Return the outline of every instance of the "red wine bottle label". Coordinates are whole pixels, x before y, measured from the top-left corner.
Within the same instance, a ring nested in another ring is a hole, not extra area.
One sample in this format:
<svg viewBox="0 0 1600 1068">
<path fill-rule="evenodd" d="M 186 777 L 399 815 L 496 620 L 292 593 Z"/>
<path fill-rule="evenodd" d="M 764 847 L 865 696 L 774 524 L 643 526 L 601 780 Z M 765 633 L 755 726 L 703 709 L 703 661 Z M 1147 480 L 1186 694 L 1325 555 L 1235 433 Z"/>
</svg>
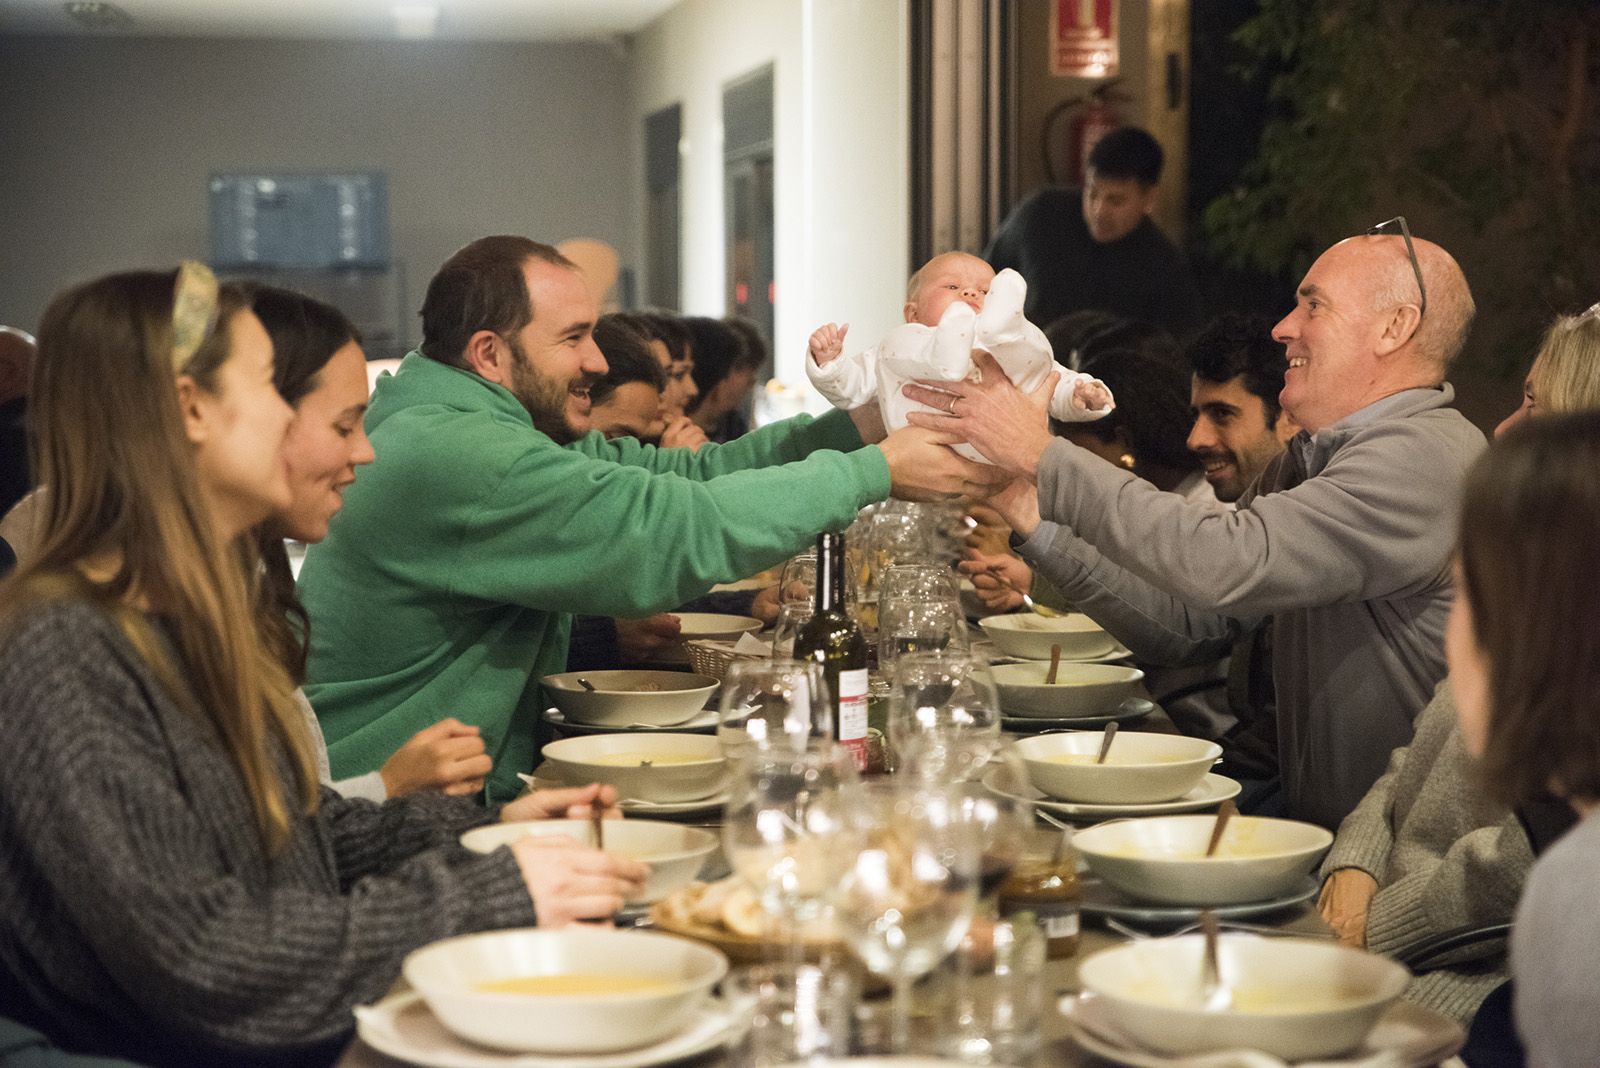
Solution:
<svg viewBox="0 0 1600 1068">
<path fill-rule="evenodd" d="M 865 669 L 840 670 L 838 683 L 839 697 L 839 716 L 837 741 L 849 750 L 859 770 L 865 770 L 867 761 L 868 701 L 869 672 Z"/>
</svg>

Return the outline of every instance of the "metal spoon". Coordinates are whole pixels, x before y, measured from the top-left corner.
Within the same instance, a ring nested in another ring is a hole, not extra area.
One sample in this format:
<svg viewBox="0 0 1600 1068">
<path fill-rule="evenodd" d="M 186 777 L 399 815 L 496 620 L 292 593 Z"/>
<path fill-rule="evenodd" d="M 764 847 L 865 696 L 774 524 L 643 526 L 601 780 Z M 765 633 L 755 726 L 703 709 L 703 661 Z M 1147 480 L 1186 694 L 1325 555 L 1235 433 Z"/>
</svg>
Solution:
<svg viewBox="0 0 1600 1068">
<path fill-rule="evenodd" d="M 1099 765 L 1104 764 L 1118 729 L 1117 722 L 1111 722 L 1106 725 L 1102 740 L 1095 763 Z"/>
<path fill-rule="evenodd" d="M 1222 982 L 1219 970 L 1217 948 L 1219 933 L 1218 921 L 1214 910 L 1208 909 L 1201 912 L 1200 921 L 1204 937 L 1204 950 L 1202 963 L 1201 990 L 1202 1009 L 1207 1012 L 1221 1012 L 1231 1008 L 1233 1002 L 1231 991 Z"/>
<path fill-rule="evenodd" d="M 577 680 L 581 687 L 588 692 L 596 692 L 596 689 L 588 679 L 580 676 Z"/>
<path fill-rule="evenodd" d="M 986 570 L 1003 585 L 1020 595 L 1025 608 L 1041 617 L 1050 618 L 1060 617 L 1065 614 L 1052 608 L 1039 605 L 1031 598 L 1027 592 L 1018 587 L 1008 579 L 1004 575 L 997 567 L 991 566 Z"/>
<path fill-rule="evenodd" d="M 1204 855 L 1209 858 L 1213 856 L 1219 846 L 1227 825 L 1231 819 L 1238 811 L 1237 806 L 1231 798 L 1223 802 L 1219 808 L 1206 851 Z"/>
</svg>

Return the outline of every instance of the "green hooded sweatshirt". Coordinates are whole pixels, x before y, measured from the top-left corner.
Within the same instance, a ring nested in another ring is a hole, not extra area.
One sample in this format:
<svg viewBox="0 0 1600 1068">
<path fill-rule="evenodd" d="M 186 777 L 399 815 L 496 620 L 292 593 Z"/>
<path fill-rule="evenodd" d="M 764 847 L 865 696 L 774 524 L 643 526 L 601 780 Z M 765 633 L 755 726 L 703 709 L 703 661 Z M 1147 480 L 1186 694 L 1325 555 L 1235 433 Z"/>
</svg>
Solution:
<svg viewBox="0 0 1600 1068">
<path fill-rule="evenodd" d="M 860 508 L 889 494 L 889 470 L 880 449 L 865 448 L 845 412 L 786 420 L 724 445 L 660 450 L 627 438 L 608 442 L 596 432 L 564 448 L 534 427 L 525 408 L 503 387 L 414 353 L 378 383 L 365 424 L 379 458 L 359 472 L 325 541 L 309 549 L 300 577 L 300 592 L 312 624 L 306 691 L 323 725 L 335 779 L 374 771 L 416 732 L 449 715 L 479 727 L 494 764 L 488 787 L 490 801 L 510 798 L 536 759 L 542 676 L 565 669 L 572 612 L 633 617 L 669 609 L 710 589 L 764 569 L 805 547 L 820 530 L 845 526 Z"/>
</svg>

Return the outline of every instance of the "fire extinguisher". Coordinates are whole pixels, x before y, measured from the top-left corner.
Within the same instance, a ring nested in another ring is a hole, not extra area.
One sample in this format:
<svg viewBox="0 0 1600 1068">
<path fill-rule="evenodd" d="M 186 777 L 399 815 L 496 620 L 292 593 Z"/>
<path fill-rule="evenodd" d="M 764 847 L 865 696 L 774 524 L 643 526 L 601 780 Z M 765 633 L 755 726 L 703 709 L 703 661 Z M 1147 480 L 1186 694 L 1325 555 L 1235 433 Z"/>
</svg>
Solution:
<svg viewBox="0 0 1600 1068">
<path fill-rule="evenodd" d="M 1092 90 L 1087 97 L 1076 97 L 1057 104 L 1046 117 L 1043 125 L 1042 150 L 1045 173 L 1051 182 L 1060 184 L 1063 180 L 1080 188 L 1086 180 L 1087 158 L 1095 144 L 1107 133 L 1124 124 L 1116 105 L 1128 98 L 1115 90 L 1121 79 L 1111 79 Z M 1053 132 L 1060 117 L 1071 114 L 1066 130 L 1065 145 L 1058 151 L 1052 151 Z M 1065 162 L 1066 175 L 1062 176 L 1058 161 Z"/>
</svg>

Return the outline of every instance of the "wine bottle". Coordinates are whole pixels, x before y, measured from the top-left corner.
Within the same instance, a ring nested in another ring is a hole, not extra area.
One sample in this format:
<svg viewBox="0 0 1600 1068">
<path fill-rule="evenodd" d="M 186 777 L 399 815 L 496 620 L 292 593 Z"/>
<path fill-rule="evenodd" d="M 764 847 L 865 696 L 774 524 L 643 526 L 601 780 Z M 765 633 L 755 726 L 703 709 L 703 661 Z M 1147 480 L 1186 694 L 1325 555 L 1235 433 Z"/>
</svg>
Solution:
<svg viewBox="0 0 1600 1068">
<path fill-rule="evenodd" d="M 817 586 L 813 615 L 796 636 L 793 655 L 799 660 L 814 660 L 822 665 L 830 696 L 835 740 L 848 749 L 859 771 L 867 769 L 868 689 L 867 645 L 859 627 L 846 611 L 846 562 L 843 534 L 827 532 L 819 535 L 817 546 Z"/>
</svg>

